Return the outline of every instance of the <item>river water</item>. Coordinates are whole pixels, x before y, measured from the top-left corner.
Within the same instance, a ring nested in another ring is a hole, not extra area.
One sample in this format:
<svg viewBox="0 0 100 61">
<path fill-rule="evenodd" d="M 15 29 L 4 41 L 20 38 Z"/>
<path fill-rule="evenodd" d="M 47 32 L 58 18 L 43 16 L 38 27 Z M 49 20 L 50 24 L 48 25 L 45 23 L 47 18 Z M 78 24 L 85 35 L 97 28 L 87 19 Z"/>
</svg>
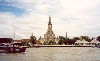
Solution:
<svg viewBox="0 0 100 61">
<path fill-rule="evenodd" d="M 39 48 L 27 48 L 26 52 L 22 53 L 0 53 L 0 61 L 100 61 L 100 48 L 85 47 L 41 47 Z"/>
</svg>

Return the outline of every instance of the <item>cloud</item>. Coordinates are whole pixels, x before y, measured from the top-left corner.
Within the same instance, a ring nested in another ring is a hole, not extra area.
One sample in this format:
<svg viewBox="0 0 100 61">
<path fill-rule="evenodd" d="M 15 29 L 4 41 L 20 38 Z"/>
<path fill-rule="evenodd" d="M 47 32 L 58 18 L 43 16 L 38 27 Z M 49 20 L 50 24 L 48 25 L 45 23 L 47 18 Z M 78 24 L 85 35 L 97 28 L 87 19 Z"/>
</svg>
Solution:
<svg viewBox="0 0 100 61">
<path fill-rule="evenodd" d="M 92 37 L 95 37 L 99 35 L 100 33 L 100 20 L 99 22 L 100 16 L 100 0 L 53 0 L 55 1 L 49 0 L 5 0 L 5 2 L 6 6 L 10 6 L 20 8 L 16 11 L 20 10 L 21 9 L 25 10 L 24 15 L 18 16 L 16 16 L 16 14 L 17 12 L 13 14 L 11 14 L 13 13 L 8 11 L 2 12 L 0 12 L 0 26 L 2 26 L 0 31 L 3 32 L 1 36 L 5 34 L 9 35 L 5 37 L 12 37 L 13 35 L 13 31 L 15 28 L 16 34 L 16 38 L 18 39 L 25 38 L 29 38 L 32 32 L 37 37 L 42 36 L 43 38 L 43 34 L 45 34 L 47 30 L 48 24 L 48 18 L 49 14 L 50 14 L 52 18 L 53 30 L 56 36 L 62 35 L 65 36 L 65 33 L 68 32 L 68 37 L 71 37 L 85 35 Z M 7 31 L 7 30 L 11 30 L 12 31 Z"/>
<path fill-rule="evenodd" d="M 32 14 L 21 16 L 21 17 L 13 15 L 14 14 L 9 13 L 5 12 L 7 13 L 2 12 L 4 13 L 0 13 L 0 19 L 1 17 L 0 22 L 1 29 L 0 32 L 3 32 L 1 36 L 4 37 L 13 37 L 14 33 L 14 29 L 15 31 L 16 36 L 15 39 L 21 38 L 19 39 L 24 38 L 29 38 L 31 35 L 31 33 L 35 33 L 33 34 L 36 35 L 38 38 L 41 34 L 42 36 L 41 28 L 44 32 L 44 28 L 46 31 L 44 23 L 41 23 L 46 21 L 47 20 L 43 21 L 39 19 L 42 18 L 40 19 L 44 18 L 48 16 L 43 15 L 45 16 L 41 15 L 39 16 L 41 17 L 35 17 L 35 15 L 34 14 L 30 15 Z M 37 15 L 39 15 L 38 13 Z M 7 36 L 4 36 L 5 35 Z"/>
</svg>

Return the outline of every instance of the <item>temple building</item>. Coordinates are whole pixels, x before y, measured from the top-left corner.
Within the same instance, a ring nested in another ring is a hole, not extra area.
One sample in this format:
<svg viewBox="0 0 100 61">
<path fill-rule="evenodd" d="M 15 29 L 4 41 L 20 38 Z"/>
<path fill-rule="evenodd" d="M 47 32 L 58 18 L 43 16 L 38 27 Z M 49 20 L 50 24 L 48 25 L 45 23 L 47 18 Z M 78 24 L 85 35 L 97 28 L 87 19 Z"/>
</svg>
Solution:
<svg viewBox="0 0 100 61">
<path fill-rule="evenodd" d="M 48 45 L 52 45 L 57 44 L 58 40 L 58 38 L 56 38 L 54 33 L 52 29 L 51 17 L 49 16 L 48 28 L 46 34 L 44 34 L 44 38 L 41 38 L 40 41 L 44 43 L 42 44 Z"/>
</svg>

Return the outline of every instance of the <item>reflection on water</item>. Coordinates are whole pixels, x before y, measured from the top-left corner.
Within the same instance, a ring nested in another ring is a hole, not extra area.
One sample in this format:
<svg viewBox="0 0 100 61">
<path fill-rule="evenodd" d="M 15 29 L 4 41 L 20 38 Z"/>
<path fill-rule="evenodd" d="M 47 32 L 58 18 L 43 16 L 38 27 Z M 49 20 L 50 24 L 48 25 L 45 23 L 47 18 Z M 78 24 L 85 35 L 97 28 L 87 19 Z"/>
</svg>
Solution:
<svg viewBox="0 0 100 61">
<path fill-rule="evenodd" d="M 25 53 L 1 53 L 0 56 L 0 61 L 100 61 L 100 49 L 98 48 L 84 47 L 42 47 L 38 48 L 28 48 Z"/>
</svg>

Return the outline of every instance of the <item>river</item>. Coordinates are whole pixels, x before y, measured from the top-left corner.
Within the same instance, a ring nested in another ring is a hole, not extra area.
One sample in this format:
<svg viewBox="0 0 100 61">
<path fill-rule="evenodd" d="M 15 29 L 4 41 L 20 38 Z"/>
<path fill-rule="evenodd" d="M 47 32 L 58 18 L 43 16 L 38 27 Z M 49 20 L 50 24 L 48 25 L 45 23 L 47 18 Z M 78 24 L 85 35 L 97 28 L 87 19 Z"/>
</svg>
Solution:
<svg viewBox="0 0 100 61">
<path fill-rule="evenodd" d="M 85 47 L 41 47 L 39 48 L 27 48 L 26 52 L 22 53 L 0 53 L 0 61 L 100 61 L 100 48 Z"/>
</svg>

